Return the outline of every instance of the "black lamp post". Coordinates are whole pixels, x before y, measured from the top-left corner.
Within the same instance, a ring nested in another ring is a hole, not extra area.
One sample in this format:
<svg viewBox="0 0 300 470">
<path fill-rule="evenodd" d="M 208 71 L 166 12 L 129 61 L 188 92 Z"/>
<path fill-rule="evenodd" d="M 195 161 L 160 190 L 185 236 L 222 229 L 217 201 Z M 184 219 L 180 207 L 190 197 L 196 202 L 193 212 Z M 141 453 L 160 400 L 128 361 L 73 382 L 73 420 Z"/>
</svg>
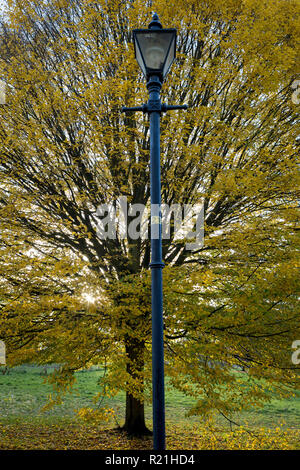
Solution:
<svg viewBox="0 0 300 470">
<path fill-rule="evenodd" d="M 165 414 L 164 391 L 164 356 L 163 333 L 163 303 L 162 270 L 164 266 L 162 258 L 161 213 L 161 188 L 160 165 L 160 117 L 162 112 L 178 109 L 187 109 L 187 105 L 179 106 L 169 106 L 161 103 L 160 94 L 162 83 L 168 72 L 176 56 L 176 29 L 163 29 L 157 14 L 154 14 L 148 29 L 137 29 L 133 31 L 133 35 L 136 59 L 147 80 L 147 86 L 149 93 L 149 102 L 140 107 L 123 108 L 123 112 L 141 111 L 149 114 L 150 120 L 150 178 L 151 200 L 151 261 L 150 265 L 152 274 L 152 376 L 153 398 L 153 428 L 154 450 L 165 450 Z"/>
</svg>

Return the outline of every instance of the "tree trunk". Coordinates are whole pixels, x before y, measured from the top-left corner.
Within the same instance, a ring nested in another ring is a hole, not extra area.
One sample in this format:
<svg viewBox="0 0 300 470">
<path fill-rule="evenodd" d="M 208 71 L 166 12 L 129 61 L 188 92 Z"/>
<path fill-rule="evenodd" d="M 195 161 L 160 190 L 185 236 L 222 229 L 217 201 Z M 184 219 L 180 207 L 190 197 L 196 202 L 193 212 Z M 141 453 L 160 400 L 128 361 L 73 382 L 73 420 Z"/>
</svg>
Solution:
<svg viewBox="0 0 300 470">
<path fill-rule="evenodd" d="M 146 428 L 144 410 L 144 402 L 139 400 L 128 391 L 126 393 L 126 404 L 125 423 L 122 429 L 129 434 L 139 436 L 153 434 L 147 427 Z M 145 346 L 144 342 L 132 338 L 127 340 L 125 344 L 126 348 L 126 352 L 129 362 L 127 365 L 127 371 L 133 379 L 140 381 L 138 386 L 141 394 L 143 391 L 143 381 L 141 377 L 144 366 L 144 350 Z"/>
<path fill-rule="evenodd" d="M 152 434 L 152 432 L 147 428 L 145 423 L 144 408 L 144 403 L 139 401 L 128 392 L 126 394 L 126 408 L 125 423 L 123 429 L 129 434 L 139 436 Z"/>
</svg>

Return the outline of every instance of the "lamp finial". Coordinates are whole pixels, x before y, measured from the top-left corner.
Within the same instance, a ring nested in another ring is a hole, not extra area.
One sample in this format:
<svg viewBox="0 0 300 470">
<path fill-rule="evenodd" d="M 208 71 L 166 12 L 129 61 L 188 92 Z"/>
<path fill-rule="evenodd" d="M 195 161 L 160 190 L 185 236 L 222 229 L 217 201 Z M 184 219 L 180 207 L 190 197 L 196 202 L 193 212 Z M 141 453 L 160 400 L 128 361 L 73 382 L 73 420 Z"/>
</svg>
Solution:
<svg viewBox="0 0 300 470">
<path fill-rule="evenodd" d="M 162 29 L 162 24 L 161 24 L 157 13 L 154 13 L 152 19 L 151 23 L 149 25 L 149 29 Z"/>
</svg>

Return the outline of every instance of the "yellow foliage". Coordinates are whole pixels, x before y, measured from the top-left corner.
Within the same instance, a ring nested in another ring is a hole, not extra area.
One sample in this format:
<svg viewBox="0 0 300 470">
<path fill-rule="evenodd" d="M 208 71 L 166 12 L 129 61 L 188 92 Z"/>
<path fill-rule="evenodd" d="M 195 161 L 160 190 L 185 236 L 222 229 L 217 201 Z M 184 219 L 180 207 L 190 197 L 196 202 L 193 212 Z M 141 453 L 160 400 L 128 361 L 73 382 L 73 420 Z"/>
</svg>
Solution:
<svg viewBox="0 0 300 470">
<path fill-rule="evenodd" d="M 0 105 L 0 338 L 6 341 L 9 365 L 29 362 L 62 364 L 61 370 L 51 377 L 55 401 L 73 385 L 73 371 L 95 364 L 106 364 L 106 373 L 101 384 L 107 395 L 124 389 L 131 400 L 151 400 L 151 331 L 150 240 L 121 239 L 119 232 L 115 240 L 101 240 L 97 234 L 97 206 L 127 196 L 128 202 L 149 205 L 149 121 L 141 112 L 129 117 L 121 113 L 122 106 L 140 105 L 147 100 L 147 91 L 134 57 L 131 29 L 147 25 L 152 8 L 143 0 L 26 0 L 12 1 L 0 35 L 0 72 L 6 86 L 6 105 Z M 189 412 L 208 416 L 215 410 L 226 415 L 264 403 L 271 396 L 290 396 L 299 386 L 297 370 L 291 362 L 291 344 L 299 335 L 299 189 L 298 135 L 299 106 L 292 101 L 292 83 L 298 76 L 299 1 L 295 0 L 179 0 L 175 2 L 159 0 L 152 2 L 165 27 L 178 27 L 178 56 L 163 87 L 163 100 L 171 104 L 187 102 L 188 113 L 168 113 L 161 120 L 162 199 L 165 204 L 205 204 L 205 243 L 196 254 L 184 250 L 184 241 L 164 240 L 164 308 L 166 371 L 173 386 L 197 398 L 198 404 Z M 86 419 L 95 412 L 83 412 Z"/>
</svg>

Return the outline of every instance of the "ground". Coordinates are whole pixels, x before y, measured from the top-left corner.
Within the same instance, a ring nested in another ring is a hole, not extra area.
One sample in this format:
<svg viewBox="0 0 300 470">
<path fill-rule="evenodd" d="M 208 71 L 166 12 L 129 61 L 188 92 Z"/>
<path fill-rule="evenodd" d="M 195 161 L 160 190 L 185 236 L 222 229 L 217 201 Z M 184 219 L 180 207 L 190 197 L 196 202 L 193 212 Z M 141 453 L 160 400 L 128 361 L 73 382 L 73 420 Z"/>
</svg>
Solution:
<svg viewBox="0 0 300 470">
<path fill-rule="evenodd" d="M 110 422 L 97 424 L 83 422 L 77 418 L 74 410 L 84 407 L 95 407 L 92 399 L 99 387 L 97 381 L 104 371 L 100 367 L 76 373 L 77 381 L 74 392 L 66 397 L 63 404 L 43 413 L 42 408 L 51 389 L 49 384 L 44 383 L 43 368 L 35 366 L 21 366 L 11 370 L 9 375 L 0 375 L 0 449 L 83 449 L 87 450 L 102 449 L 106 450 L 137 449 L 152 449 L 152 439 L 148 437 L 143 439 L 129 438 L 116 428 L 121 425 L 124 411 L 124 397 L 123 393 L 105 402 L 105 406 L 116 409 L 115 417 Z M 300 395 L 291 400 L 273 401 L 259 411 L 253 411 L 235 418 L 245 427 L 231 426 L 225 419 L 219 419 L 212 425 L 196 417 L 188 418 L 185 415 L 193 400 L 174 390 L 167 390 L 166 396 L 167 436 L 167 448 L 176 450 L 215 449 L 300 449 Z M 146 409 L 146 422 L 151 428 L 151 409 L 148 405 Z M 47 374 L 53 369 L 48 367 Z"/>
</svg>

